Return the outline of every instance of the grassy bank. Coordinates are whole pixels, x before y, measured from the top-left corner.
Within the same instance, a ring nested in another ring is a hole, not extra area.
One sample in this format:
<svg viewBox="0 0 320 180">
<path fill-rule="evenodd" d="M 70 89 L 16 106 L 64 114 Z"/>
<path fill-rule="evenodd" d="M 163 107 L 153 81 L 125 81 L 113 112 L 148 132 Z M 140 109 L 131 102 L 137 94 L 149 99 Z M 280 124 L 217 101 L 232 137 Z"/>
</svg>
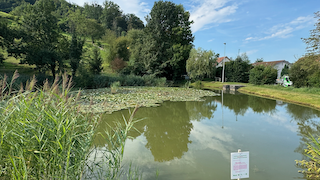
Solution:
<svg viewBox="0 0 320 180">
<path fill-rule="evenodd" d="M 239 89 L 238 91 L 242 93 L 247 94 L 263 97 L 271 99 L 275 99 L 284 101 L 292 103 L 306 106 L 314 108 L 320 110 L 320 88 L 300 88 L 286 87 L 275 85 L 268 85 L 258 86 L 247 83 L 242 83 L 226 82 L 225 85 L 237 84 L 246 86 Z M 201 88 L 215 90 L 222 89 L 223 85 L 223 83 L 219 82 L 202 82 L 201 84 Z"/>
</svg>

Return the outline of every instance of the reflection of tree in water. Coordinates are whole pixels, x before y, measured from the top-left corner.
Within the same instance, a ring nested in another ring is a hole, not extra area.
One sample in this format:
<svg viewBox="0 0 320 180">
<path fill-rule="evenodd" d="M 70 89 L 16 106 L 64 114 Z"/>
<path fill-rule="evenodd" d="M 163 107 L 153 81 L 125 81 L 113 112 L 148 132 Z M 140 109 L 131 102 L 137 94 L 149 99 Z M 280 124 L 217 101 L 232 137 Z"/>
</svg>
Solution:
<svg viewBox="0 0 320 180">
<path fill-rule="evenodd" d="M 103 137 L 103 136 L 107 136 L 106 135 L 105 131 L 110 131 L 111 128 L 115 128 L 116 126 L 116 122 L 120 122 L 123 128 L 125 125 L 123 118 L 126 118 L 124 119 L 128 120 L 130 116 L 130 114 L 128 110 L 123 110 L 121 111 L 114 112 L 111 114 L 103 114 L 100 122 L 99 125 L 96 130 L 96 135 L 94 141 L 94 145 L 100 147 L 104 147 L 107 142 L 106 141 Z M 135 129 L 131 129 L 128 134 L 129 137 L 135 138 L 141 135 L 142 132 L 143 134 L 145 123 L 137 122 L 139 123 L 135 123 L 134 126 Z M 139 118 L 135 116 L 134 120 L 135 119 L 136 120 Z M 139 111 L 141 109 L 138 109 L 138 113 Z M 133 109 L 130 110 L 133 111 Z M 102 135 L 99 134 L 101 133 Z"/>
<path fill-rule="evenodd" d="M 147 121 L 146 130 L 144 134 L 148 142 L 147 141 L 146 147 L 150 150 L 154 157 L 154 160 L 159 162 L 171 160 L 175 158 L 181 158 L 184 153 L 188 151 L 188 143 L 192 143 L 189 139 L 190 132 L 193 127 L 190 121 L 188 113 L 186 109 L 186 102 L 165 102 L 160 107 L 152 108 L 147 108 L 143 109 L 139 112 L 145 116 L 147 116 L 149 120 Z"/>
<path fill-rule="evenodd" d="M 248 96 L 248 101 L 249 105 L 254 112 L 259 113 L 273 113 L 276 107 L 276 101 L 274 100 L 267 99 L 254 96 Z"/>
<path fill-rule="evenodd" d="M 205 101 L 191 102 L 186 102 L 186 108 L 189 114 L 190 121 L 191 120 L 195 120 L 199 121 L 205 118 L 209 119 L 213 118 L 213 114 L 215 110 L 216 111 L 217 106 L 215 102 L 211 97 L 207 97 L 206 99 L 205 97 Z"/>
<path fill-rule="evenodd" d="M 306 143 L 308 143 L 311 141 L 306 137 L 311 134 L 312 136 L 317 137 L 317 135 L 320 135 L 320 131 L 319 120 L 316 120 L 316 118 L 320 118 L 320 111 L 306 107 L 301 106 L 293 104 L 288 104 L 286 108 L 288 113 L 292 116 L 292 120 L 296 122 L 298 126 L 298 135 L 301 136 L 300 140 L 300 145 L 296 148 L 295 152 L 299 153 L 304 154 L 304 149 L 308 148 L 307 147 Z"/>
</svg>

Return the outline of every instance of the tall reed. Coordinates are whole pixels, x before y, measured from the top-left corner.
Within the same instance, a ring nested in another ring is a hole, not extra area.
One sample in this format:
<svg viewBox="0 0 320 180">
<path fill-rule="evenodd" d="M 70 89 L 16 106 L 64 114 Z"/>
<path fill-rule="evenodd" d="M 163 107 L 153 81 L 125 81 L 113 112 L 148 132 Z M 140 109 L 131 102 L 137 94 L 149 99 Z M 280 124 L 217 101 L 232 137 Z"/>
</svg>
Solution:
<svg viewBox="0 0 320 180">
<path fill-rule="evenodd" d="M 72 80 L 65 73 L 60 84 L 58 77 L 51 86 L 47 80 L 41 89 L 35 87 L 36 81 L 35 77 L 28 82 L 26 86 L 21 88 L 19 92 L 12 93 L 12 85 L 7 83 L 1 87 L 0 102 L 0 179 L 92 179 L 92 175 L 96 175 L 96 172 L 104 172 L 107 168 L 111 173 L 102 173 L 104 179 L 117 179 L 121 177 L 123 171 L 121 163 L 127 132 L 131 129 L 134 122 L 130 118 L 126 123 L 126 127 L 118 127 L 109 131 L 114 132 L 105 138 L 112 144 L 119 145 L 106 148 L 99 161 L 107 166 L 99 166 L 96 161 L 92 161 L 92 157 L 96 157 L 101 151 L 93 146 L 93 142 L 100 115 L 90 113 L 84 114 L 79 112 L 79 105 L 78 101 L 81 91 L 74 97 L 69 95 L 72 84 Z M 4 77 L 0 82 L 6 82 Z M 19 76 L 16 71 L 14 77 Z M 114 148 L 120 145 L 121 149 Z"/>
</svg>

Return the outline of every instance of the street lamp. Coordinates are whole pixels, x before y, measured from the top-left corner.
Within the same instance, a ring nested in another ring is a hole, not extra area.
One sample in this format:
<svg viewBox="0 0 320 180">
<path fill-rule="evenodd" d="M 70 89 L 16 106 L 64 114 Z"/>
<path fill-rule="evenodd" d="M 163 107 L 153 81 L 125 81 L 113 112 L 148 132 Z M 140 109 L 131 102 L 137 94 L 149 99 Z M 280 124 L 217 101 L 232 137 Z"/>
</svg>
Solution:
<svg viewBox="0 0 320 180">
<path fill-rule="evenodd" d="M 225 69 L 225 57 L 226 59 L 225 55 L 226 47 L 226 43 L 224 43 L 224 53 L 223 64 L 222 77 L 222 83 L 224 83 L 224 79 L 225 73 L 224 75 Z"/>
</svg>

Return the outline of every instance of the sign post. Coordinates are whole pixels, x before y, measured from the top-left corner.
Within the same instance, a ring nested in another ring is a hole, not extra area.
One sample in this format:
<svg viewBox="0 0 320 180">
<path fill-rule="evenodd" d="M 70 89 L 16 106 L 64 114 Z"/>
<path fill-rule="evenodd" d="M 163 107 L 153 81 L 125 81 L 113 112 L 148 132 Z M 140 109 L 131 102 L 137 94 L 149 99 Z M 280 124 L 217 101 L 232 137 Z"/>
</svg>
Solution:
<svg viewBox="0 0 320 180">
<path fill-rule="evenodd" d="M 239 180 L 243 178 L 249 178 L 249 152 L 241 152 L 240 148 L 238 151 L 239 152 L 231 153 L 231 179 L 237 179 Z"/>
</svg>

